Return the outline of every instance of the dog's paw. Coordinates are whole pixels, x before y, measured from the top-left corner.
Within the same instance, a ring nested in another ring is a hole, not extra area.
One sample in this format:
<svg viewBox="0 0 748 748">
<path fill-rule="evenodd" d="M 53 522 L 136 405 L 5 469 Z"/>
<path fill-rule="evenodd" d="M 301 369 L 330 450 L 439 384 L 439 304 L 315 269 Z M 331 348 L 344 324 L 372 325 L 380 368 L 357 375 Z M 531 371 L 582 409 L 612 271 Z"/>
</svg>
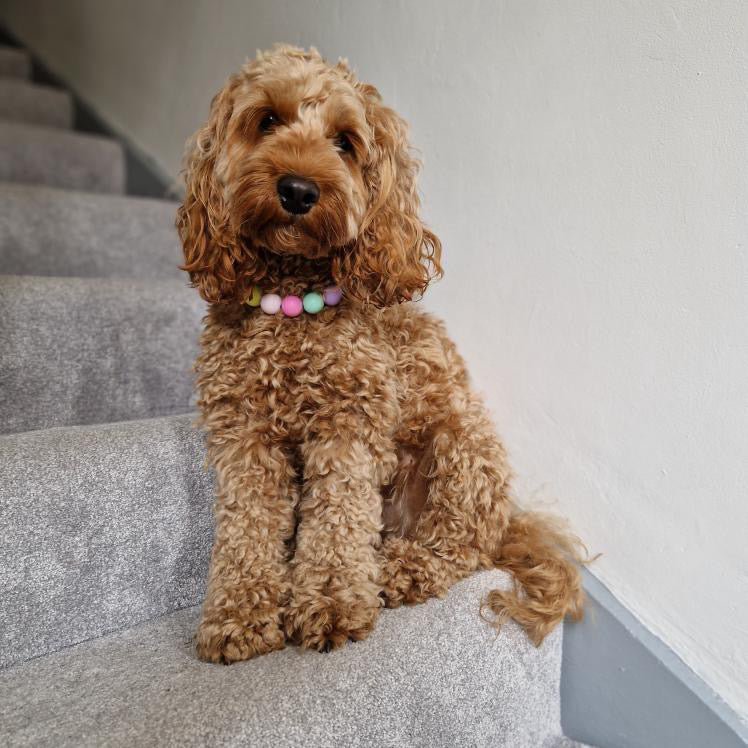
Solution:
<svg viewBox="0 0 748 748">
<path fill-rule="evenodd" d="M 349 600 L 343 595 L 332 597 L 328 595 L 295 599 L 287 608 L 285 614 L 285 631 L 290 639 L 304 648 L 325 652 L 342 646 L 349 640 L 359 641 L 365 639 L 373 629 L 380 610 L 380 601 L 375 597 L 368 603 L 361 599 L 351 596 Z"/>
<path fill-rule="evenodd" d="M 268 615 L 262 616 L 252 613 L 245 620 L 235 617 L 220 619 L 215 616 L 206 617 L 200 622 L 196 635 L 196 646 L 198 657 L 207 662 L 230 664 L 273 651 L 283 649 L 285 645 L 285 637 L 277 616 Z"/>
</svg>

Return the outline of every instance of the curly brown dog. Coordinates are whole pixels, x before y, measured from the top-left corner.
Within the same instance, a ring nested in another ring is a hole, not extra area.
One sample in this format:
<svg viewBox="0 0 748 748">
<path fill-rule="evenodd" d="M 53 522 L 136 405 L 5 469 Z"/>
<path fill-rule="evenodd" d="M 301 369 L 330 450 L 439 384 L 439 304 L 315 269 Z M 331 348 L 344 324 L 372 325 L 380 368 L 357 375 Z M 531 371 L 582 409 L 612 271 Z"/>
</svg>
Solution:
<svg viewBox="0 0 748 748">
<path fill-rule="evenodd" d="M 202 420 L 217 481 L 215 545 L 197 642 L 200 658 L 230 663 L 283 647 L 287 639 L 321 651 L 368 636 L 383 605 L 393 607 L 444 595 L 451 584 L 478 569 L 501 567 L 514 573 L 514 590 L 493 592 L 484 603 L 498 622 L 511 615 L 537 644 L 567 613 L 579 617 L 583 600 L 574 539 L 544 517 L 512 510 L 504 450 L 479 399 L 471 391 L 465 365 L 440 323 L 411 303 L 441 271 L 439 239 L 421 224 L 415 182 L 418 164 L 409 153 L 404 120 L 383 105 L 375 87 L 359 82 L 343 60 L 331 67 L 316 52 L 281 46 L 245 65 L 213 99 L 209 121 L 194 136 L 186 160 L 187 192 L 176 219 L 191 280 L 209 304 L 197 366 Z"/>
</svg>

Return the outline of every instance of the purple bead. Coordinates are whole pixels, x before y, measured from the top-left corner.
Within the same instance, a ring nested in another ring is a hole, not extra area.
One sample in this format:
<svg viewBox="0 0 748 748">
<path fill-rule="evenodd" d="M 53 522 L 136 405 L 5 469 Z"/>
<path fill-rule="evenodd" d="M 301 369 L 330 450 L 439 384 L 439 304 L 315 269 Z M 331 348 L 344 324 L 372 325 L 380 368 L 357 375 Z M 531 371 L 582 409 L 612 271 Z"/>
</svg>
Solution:
<svg viewBox="0 0 748 748">
<path fill-rule="evenodd" d="M 342 296 L 342 291 L 336 286 L 325 288 L 323 294 L 324 301 L 327 306 L 334 306 L 338 305 L 341 300 Z"/>
</svg>

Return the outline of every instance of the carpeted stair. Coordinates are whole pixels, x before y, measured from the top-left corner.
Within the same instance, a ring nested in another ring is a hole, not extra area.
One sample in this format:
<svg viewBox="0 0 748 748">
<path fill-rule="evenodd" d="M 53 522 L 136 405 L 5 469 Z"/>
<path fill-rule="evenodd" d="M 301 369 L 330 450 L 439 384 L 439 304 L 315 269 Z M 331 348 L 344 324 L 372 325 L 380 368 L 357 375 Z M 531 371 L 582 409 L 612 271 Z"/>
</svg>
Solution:
<svg viewBox="0 0 748 748">
<path fill-rule="evenodd" d="M 64 129 L 38 126 L 14 122 L 0 122 L 0 181 L 6 181 L 106 193 L 123 193 L 125 184 L 125 164 L 123 151 L 120 144 L 108 138 L 72 132 Z"/>
<path fill-rule="evenodd" d="M 191 643 L 210 555 L 212 478 L 205 468 L 201 436 L 192 428 L 192 368 L 203 305 L 177 269 L 179 250 L 173 227 L 175 203 L 123 195 L 126 171 L 123 147 L 113 139 L 70 131 L 73 110 L 67 93 L 30 83 L 30 58 L 19 49 L 0 47 L 0 590 L 0 744 L 4 746 L 504 746 L 529 748 L 576 745 L 561 736 L 559 693 L 561 630 L 535 650 L 517 626 L 506 624 L 499 637 L 478 615 L 479 600 L 489 588 L 509 583 L 499 571 L 477 575 L 456 586 L 444 601 L 384 613 L 371 639 L 326 655 L 288 650 L 227 668 L 198 662 Z"/>
<path fill-rule="evenodd" d="M 0 79 L 0 119 L 7 121 L 17 121 L 42 126 L 66 128 L 71 127 L 73 115 L 72 99 L 66 92 L 50 87 L 31 84 L 23 80 L 6 79 Z"/>
<path fill-rule="evenodd" d="M 193 391 L 190 368 L 197 352 L 195 334 L 203 311 L 193 291 L 177 280 L 150 281 L 107 278 L 65 278 L 0 275 L 0 319 L 3 325 L 0 364 L 3 397 L 0 401 L 0 419 L 5 433 L 60 426 L 106 422 L 190 412 Z"/>
</svg>

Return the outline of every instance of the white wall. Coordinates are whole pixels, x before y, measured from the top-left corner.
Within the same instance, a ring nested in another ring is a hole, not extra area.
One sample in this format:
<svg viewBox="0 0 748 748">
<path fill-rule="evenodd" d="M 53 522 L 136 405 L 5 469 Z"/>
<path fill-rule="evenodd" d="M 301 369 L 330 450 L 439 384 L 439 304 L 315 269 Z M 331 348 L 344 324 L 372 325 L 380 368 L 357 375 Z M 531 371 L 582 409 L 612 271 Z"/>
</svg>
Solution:
<svg viewBox="0 0 748 748">
<path fill-rule="evenodd" d="M 605 553 L 594 570 L 618 597 L 744 717 L 748 716 L 748 562 L 746 556 L 748 521 L 748 275 L 745 249 L 748 238 L 748 4 L 740 0 L 708 2 L 528 2 L 391 2 L 328 0 L 312 2 L 84 1 L 6 0 L 6 17 L 11 27 L 116 125 L 175 176 L 184 139 L 204 119 L 212 93 L 245 56 L 278 40 L 317 45 L 330 58 L 345 55 L 409 120 L 426 164 L 422 182 L 427 217 L 445 242 L 447 275 L 427 296 L 427 304 L 446 319 L 496 417 L 517 469 L 519 496 L 553 498 L 593 550 Z"/>
</svg>

